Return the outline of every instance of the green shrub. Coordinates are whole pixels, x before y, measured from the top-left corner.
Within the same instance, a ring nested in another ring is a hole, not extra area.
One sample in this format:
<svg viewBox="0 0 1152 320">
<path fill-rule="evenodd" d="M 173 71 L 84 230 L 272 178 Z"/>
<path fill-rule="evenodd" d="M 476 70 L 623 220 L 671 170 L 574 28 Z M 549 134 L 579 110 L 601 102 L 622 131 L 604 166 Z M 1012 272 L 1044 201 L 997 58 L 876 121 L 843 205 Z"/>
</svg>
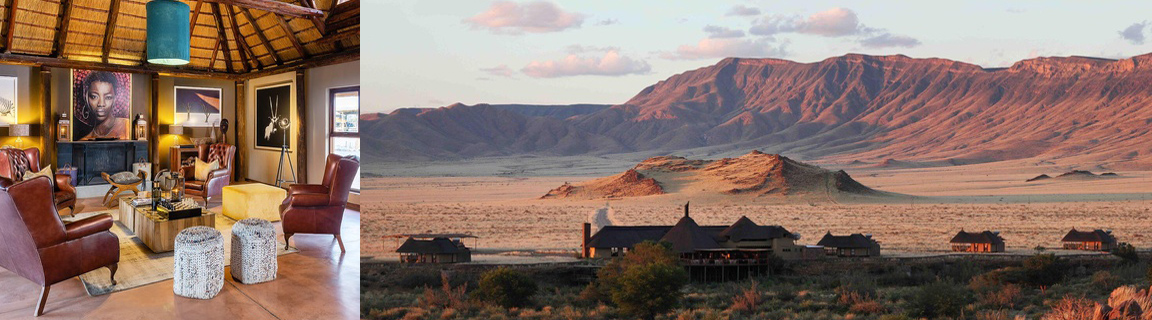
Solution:
<svg viewBox="0 0 1152 320">
<path fill-rule="evenodd" d="M 688 274 L 678 263 L 676 256 L 672 253 L 668 244 L 646 241 L 635 246 L 633 250 L 624 256 L 616 258 L 598 272 L 598 283 L 590 288 L 599 291 L 598 295 L 606 296 L 623 312 L 647 319 L 654 319 L 655 315 L 664 313 L 677 306 L 682 295 L 681 289 L 688 283 Z"/>
<path fill-rule="evenodd" d="M 1123 259 L 1124 262 L 1129 263 L 1135 263 L 1139 262 L 1139 257 L 1134 246 L 1128 243 L 1121 242 L 1115 249 L 1113 249 L 1111 253 Z"/>
<path fill-rule="evenodd" d="M 1120 281 L 1119 277 L 1115 276 L 1111 272 L 1104 270 L 1096 272 L 1092 275 L 1091 280 L 1092 285 L 1099 289 L 1106 290 L 1110 290 L 1118 285 Z"/>
<path fill-rule="evenodd" d="M 1057 283 L 1063 279 L 1065 274 L 1069 268 L 1065 266 L 1062 260 L 1053 254 L 1037 254 L 1025 260 L 1023 264 L 1024 279 L 1026 284 L 1043 289 Z"/>
<path fill-rule="evenodd" d="M 918 292 L 909 303 L 909 310 L 913 316 L 917 316 L 929 318 L 935 318 L 944 316 L 951 317 L 959 316 L 967 304 L 971 302 L 972 298 L 971 294 L 965 287 L 947 282 L 940 281 L 920 287 Z"/>
<path fill-rule="evenodd" d="M 475 296 L 484 301 L 490 302 L 501 306 L 507 308 L 524 306 L 537 290 L 537 286 L 534 280 L 520 272 L 505 267 L 501 267 L 484 273 L 479 281 L 475 292 Z"/>
</svg>

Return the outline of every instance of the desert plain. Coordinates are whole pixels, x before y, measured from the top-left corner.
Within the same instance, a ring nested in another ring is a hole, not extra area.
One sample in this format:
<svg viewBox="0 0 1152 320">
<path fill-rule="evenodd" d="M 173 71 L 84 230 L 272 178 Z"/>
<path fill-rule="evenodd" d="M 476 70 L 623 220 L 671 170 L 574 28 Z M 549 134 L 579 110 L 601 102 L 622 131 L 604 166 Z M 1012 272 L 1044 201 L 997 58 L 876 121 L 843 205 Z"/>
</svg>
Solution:
<svg viewBox="0 0 1152 320">
<path fill-rule="evenodd" d="M 932 166 L 828 163 L 812 162 L 830 169 L 843 169 L 862 185 L 896 194 L 883 197 L 825 197 L 818 195 L 736 197 L 689 191 L 633 198 L 582 200 L 538 198 L 550 190 L 567 182 L 577 183 L 623 172 L 634 165 L 634 161 L 589 157 L 560 158 L 500 158 L 462 162 L 434 162 L 418 164 L 387 164 L 367 169 L 378 173 L 364 179 L 363 228 L 365 259 L 395 260 L 394 249 L 403 241 L 382 236 L 403 233 L 468 233 L 479 238 L 464 240 L 477 253 L 475 261 L 502 263 L 567 261 L 577 253 L 581 243 L 581 225 L 595 209 L 610 204 L 618 225 L 672 225 L 682 216 L 682 204 L 691 200 L 691 216 L 701 225 L 729 225 L 743 215 L 762 225 L 780 225 L 802 236 L 798 244 L 815 244 L 825 232 L 871 234 L 882 244 L 884 256 L 932 255 L 948 252 L 948 240 L 960 230 L 1000 230 L 1010 253 L 1032 253 L 1039 246 L 1059 253 L 1060 239 L 1070 228 L 1111 230 L 1120 241 L 1130 243 L 1143 250 L 1152 247 L 1152 171 L 1113 171 L 1106 165 L 1081 165 L 1028 159 L 956 166 Z M 1098 178 L 1067 177 L 1029 182 L 1024 181 L 1044 173 L 1053 177 L 1072 170 L 1089 170 L 1096 173 L 1115 172 L 1116 177 Z"/>
</svg>

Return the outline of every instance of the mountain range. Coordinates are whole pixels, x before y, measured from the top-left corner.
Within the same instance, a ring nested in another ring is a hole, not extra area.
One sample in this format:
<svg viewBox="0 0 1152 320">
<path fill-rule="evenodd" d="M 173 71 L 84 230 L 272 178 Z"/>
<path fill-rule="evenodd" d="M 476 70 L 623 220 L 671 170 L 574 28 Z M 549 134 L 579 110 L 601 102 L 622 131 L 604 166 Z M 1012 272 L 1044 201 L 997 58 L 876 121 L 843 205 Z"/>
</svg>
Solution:
<svg viewBox="0 0 1152 320">
<path fill-rule="evenodd" d="M 636 152 L 684 154 L 685 149 L 711 154 L 756 149 L 803 159 L 875 163 L 895 161 L 959 164 L 1024 159 L 1046 162 L 1096 163 L 1120 167 L 1152 167 L 1152 139 L 1152 53 L 1119 60 L 1085 57 L 1043 57 L 1020 61 L 1007 68 L 990 68 L 946 59 L 850 54 L 807 64 L 778 59 L 727 58 L 714 65 L 677 74 L 644 89 L 628 101 L 617 105 L 551 106 L 460 104 L 431 109 L 403 109 L 388 113 L 362 116 L 366 156 L 395 161 L 456 160 L 469 158 L 514 155 L 564 156 L 575 155 L 601 155 Z"/>
</svg>

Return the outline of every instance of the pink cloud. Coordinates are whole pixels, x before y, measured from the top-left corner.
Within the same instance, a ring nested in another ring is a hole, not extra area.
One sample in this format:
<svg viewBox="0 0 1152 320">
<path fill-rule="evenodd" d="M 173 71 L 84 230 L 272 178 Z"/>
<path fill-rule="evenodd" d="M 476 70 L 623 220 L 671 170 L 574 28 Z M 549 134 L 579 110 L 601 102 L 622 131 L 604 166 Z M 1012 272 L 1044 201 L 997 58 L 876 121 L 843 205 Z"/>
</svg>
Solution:
<svg viewBox="0 0 1152 320">
<path fill-rule="evenodd" d="M 609 76 L 621 76 L 633 74 L 645 74 L 651 72 L 651 67 L 646 61 L 634 59 L 620 55 L 618 50 L 609 50 L 601 57 L 583 57 L 575 54 L 571 54 L 560 60 L 544 61 L 533 61 L 521 69 L 522 73 L 535 78 L 553 78 L 586 75 Z"/>
<path fill-rule="evenodd" d="M 850 9 L 836 7 L 812 15 L 805 19 L 798 16 L 771 16 L 756 20 L 750 32 L 757 35 L 771 35 L 779 33 L 788 33 L 792 32 L 833 37 L 852 35 L 867 32 L 866 28 L 860 24 L 857 15 Z"/>
<path fill-rule="evenodd" d="M 762 57 L 783 56 L 786 54 L 785 49 L 785 44 L 774 46 L 766 40 L 756 40 L 729 38 L 708 38 L 699 41 L 696 45 L 681 45 L 673 52 L 665 52 L 660 55 L 662 58 L 676 60 L 706 59 L 734 57 Z"/>
<path fill-rule="evenodd" d="M 543 33 L 563 31 L 567 29 L 580 27 L 586 16 L 582 14 L 565 11 L 552 2 L 542 1 L 527 2 L 522 4 L 508 1 L 498 1 L 491 4 L 489 9 L 462 21 L 475 29 L 486 29 L 495 34 L 507 34 L 512 35 L 524 33 Z"/>
</svg>

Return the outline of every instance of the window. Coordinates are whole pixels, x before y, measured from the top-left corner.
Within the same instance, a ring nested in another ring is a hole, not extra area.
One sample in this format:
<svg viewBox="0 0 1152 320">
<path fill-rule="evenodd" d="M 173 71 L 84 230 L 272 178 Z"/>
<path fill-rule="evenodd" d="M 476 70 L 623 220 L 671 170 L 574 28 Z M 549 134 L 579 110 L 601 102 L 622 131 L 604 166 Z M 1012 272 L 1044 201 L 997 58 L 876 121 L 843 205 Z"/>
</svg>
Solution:
<svg viewBox="0 0 1152 320">
<path fill-rule="evenodd" d="M 330 119 L 331 119 L 329 138 L 329 153 L 344 156 L 351 155 L 360 156 L 359 115 L 360 110 L 359 95 L 359 86 L 336 88 L 329 90 Z M 353 191 L 360 192 L 360 171 L 357 175 L 352 185 Z"/>
</svg>

